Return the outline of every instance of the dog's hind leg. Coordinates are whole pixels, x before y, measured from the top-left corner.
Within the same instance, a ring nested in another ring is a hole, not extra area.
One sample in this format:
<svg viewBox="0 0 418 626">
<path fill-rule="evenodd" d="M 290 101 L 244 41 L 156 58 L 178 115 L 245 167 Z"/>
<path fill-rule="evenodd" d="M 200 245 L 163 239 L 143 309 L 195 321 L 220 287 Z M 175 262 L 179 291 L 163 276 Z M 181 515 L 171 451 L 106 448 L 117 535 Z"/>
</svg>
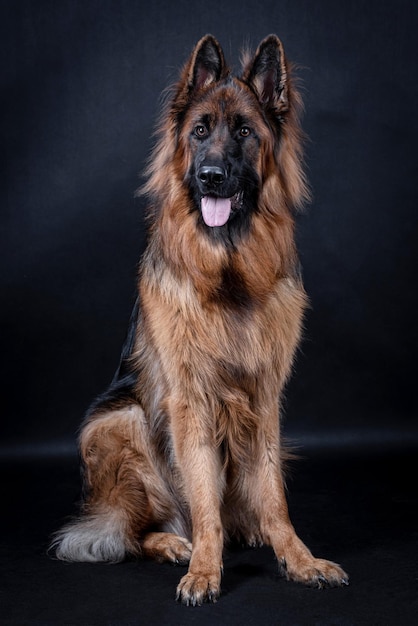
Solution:
<svg viewBox="0 0 418 626">
<path fill-rule="evenodd" d="M 171 533 L 146 533 L 149 529 L 170 518 L 170 500 L 161 479 L 156 470 L 147 435 L 147 429 L 143 412 L 138 404 L 132 403 L 119 409 L 92 415 L 83 428 L 80 439 L 80 450 L 83 459 L 86 497 L 81 516 L 66 526 L 56 534 L 52 546 L 58 558 L 71 561 L 121 561 L 128 555 L 144 555 L 163 560 L 183 562 L 190 558 L 190 545 L 187 541 Z"/>
<path fill-rule="evenodd" d="M 91 416 L 83 428 L 80 437 L 80 449 L 84 470 L 84 484 L 85 498 L 81 516 L 68 524 L 55 535 L 52 547 L 59 559 L 73 561 L 121 561 L 129 554 L 140 554 L 138 535 L 142 527 L 148 524 L 150 515 L 148 501 L 140 473 L 142 462 L 140 448 L 136 445 L 138 424 L 143 418 L 142 409 L 137 405 L 133 404 L 118 410 L 105 412 Z"/>
</svg>

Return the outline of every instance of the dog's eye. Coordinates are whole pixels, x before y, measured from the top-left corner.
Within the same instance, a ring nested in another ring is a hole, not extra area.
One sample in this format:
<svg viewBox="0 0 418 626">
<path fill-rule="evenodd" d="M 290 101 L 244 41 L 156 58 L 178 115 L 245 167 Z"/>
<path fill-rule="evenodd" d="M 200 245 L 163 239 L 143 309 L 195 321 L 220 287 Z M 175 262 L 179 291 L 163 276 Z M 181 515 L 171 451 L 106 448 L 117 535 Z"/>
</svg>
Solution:
<svg viewBox="0 0 418 626">
<path fill-rule="evenodd" d="M 200 137 L 201 138 L 206 136 L 207 134 L 207 129 L 204 125 L 200 124 L 201 125 L 197 125 L 194 130 L 196 136 Z"/>
<path fill-rule="evenodd" d="M 241 126 L 239 133 L 241 137 L 247 137 L 251 134 L 251 130 L 249 127 L 245 126 L 243 126 L 242 128 Z"/>
</svg>

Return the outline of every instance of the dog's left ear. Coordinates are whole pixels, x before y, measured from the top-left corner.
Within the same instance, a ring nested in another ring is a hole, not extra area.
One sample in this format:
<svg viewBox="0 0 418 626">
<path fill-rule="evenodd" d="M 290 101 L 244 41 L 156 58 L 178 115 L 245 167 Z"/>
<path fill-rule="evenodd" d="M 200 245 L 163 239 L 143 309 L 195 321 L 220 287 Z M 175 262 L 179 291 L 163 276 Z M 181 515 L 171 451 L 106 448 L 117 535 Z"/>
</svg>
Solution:
<svg viewBox="0 0 418 626">
<path fill-rule="evenodd" d="M 253 59 L 247 66 L 244 71 L 242 78 L 255 92 L 261 104 L 272 107 L 276 114 L 280 114 L 288 110 L 289 106 L 288 89 L 288 79 L 285 55 L 282 43 L 276 35 L 269 35 L 260 44 Z"/>
</svg>

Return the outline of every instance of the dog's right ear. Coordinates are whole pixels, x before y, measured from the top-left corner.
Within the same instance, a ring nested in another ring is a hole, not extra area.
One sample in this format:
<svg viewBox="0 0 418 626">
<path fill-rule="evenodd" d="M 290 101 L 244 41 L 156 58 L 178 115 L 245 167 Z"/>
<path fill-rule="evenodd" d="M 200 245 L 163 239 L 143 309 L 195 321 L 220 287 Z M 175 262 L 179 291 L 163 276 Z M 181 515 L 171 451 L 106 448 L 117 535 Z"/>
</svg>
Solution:
<svg viewBox="0 0 418 626">
<path fill-rule="evenodd" d="M 196 92 L 218 81 L 227 74 L 227 70 L 223 53 L 221 46 L 213 36 L 208 34 L 201 39 L 195 47 L 183 71 L 180 83 L 180 87 L 176 99 L 188 99 Z"/>
<path fill-rule="evenodd" d="M 188 75 L 187 74 L 188 86 L 191 91 L 198 90 L 218 81 L 223 77 L 225 69 L 225 62 L 222 48 L 215 38 L 211 35 L 205 35 L 197 44 L 189 60 Z"/>
</svg>

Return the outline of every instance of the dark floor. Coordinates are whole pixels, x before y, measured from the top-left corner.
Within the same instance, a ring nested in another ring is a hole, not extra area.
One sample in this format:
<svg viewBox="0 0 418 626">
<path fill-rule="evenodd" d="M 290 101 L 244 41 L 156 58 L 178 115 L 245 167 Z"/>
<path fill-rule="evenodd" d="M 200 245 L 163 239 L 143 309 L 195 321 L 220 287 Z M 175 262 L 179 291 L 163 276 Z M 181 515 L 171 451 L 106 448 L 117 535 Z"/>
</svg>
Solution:
<svg viewBox="0 0 418 626">
<path fill-rule="evenodd" d="M 77 460 L 73 457 L 25 459 L 2 462 L 1 570 L 0 597 L 0 625 L 90 626 L 179 625 L 195 624 L 289 626 L 307 625 L 374 626 L 406 626 L 418 624 L 418 534 L 416 472 L 415 467 L 416 449 L 376 451 L 375 447 L 372 452 L 345 449 L 332 454 L 311 450 L 305 452 L 303 459 L 294 463 L 288 484 L 291 515 L 297 531 L 315 554 L 340 562 L 351 576 L 350 587 L 322 590 L 312 589 L 288 582 L 278 576 L 275 560 L 270 549 L 228 549 L 224 559 L 223 593 L 217 604 L 194 608 L 185 607 L 174 602 L 176 584 L 183 573 L 183 568 L 149 562 L 128 562 L 116 565 L 67 564 L 53 560 L 46 555 L 48 537 L 74 509 L 73 504 L 78 499 L 79 485 Z"/>
</svg>

